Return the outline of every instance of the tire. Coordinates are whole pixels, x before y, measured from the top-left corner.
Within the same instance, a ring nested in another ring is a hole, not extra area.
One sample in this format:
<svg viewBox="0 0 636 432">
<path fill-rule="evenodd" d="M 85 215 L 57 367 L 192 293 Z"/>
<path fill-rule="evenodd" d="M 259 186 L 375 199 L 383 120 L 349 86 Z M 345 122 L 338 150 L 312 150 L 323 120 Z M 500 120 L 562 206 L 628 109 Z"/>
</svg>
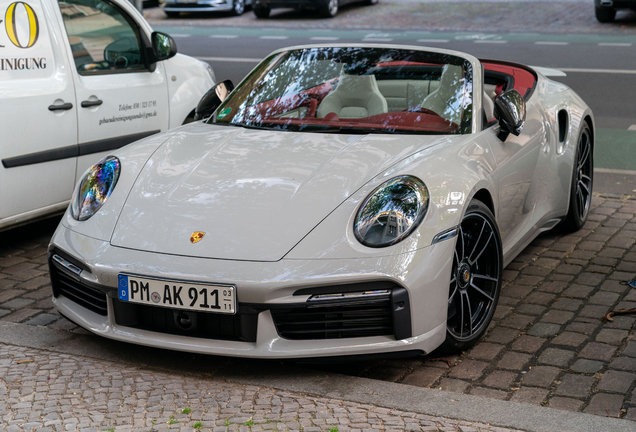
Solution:
<svg viewBox="0 0 636 432">
<path fill-rule="evenodd" d="M 369 6 L 377 4 L 379 0 L 366 0 L 362 3 L 365 5 L 367 5 Z"/>
<path fill-rule="evenodd" d="M 239 16 L 243 14 L 245 10 L 245 0 L 233 0 L 232 9 L 231 14 L 235 16 Z"/>
<path fill-rule="evenodd" d="M 470 203 L 459 227 L 456 243 L 449 292 L 446 339 L 439 349 L 443 352 L 454 353 L 464 351 L 476 344 L 486 331 L 491 321 L 497 305 L 502 283 L 503 263 L 502 247 L 499 232 L 493 215 L 487 206 L 480 201 L 474 199 Z"/>
<path fill-rule="evenodd" d="M 561 224 L 561 228 L 568 232 L 572 232 L 580 230 L 587 220 L 590 208 L 593 186 L 593 144 L 591 132 L 587 123 L 583 121 L 579 135 L 574 159 L 570 189 L 570 196 L 567 215 Z"/>
<path fill-rule="evenodd" d="M 616 15 L 616 11 L 615 9 L 597 6 L 595 6 L 595 15 L 597 20 L 602 23 L 609 23 L 614 21 Z"/>
<path fill-rule="evenodd" d="M 253 10 L 254 13 L 257 18 L 268 18 L 270 14 L 270 8 L 266 7 L 259 7 L 255 6 L 254 5 Z"/>
<path fill-rule="evenodd" d="M 336 16 L 338 12 L 339 8 L 339 1 L 337 0 L 325 0 L 323 5 L 321 6 L 320 10 L 320 14 L 324 17 L 328 18 L 332 18 Z"/>
<path fill-rule="evenodd" d="M 180 12 L 178 12 L 164 11 L 164 12 L 168 18 L 178 18 L 180 16 Z"/>
</svg>

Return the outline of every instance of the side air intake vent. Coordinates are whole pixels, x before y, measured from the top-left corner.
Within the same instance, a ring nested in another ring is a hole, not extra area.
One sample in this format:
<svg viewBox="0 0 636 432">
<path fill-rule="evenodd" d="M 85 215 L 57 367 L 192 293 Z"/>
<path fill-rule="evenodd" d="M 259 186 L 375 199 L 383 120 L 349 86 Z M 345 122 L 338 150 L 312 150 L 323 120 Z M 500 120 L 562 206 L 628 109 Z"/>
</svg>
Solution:
<svg viewBox="0 0 636 432">
<path fill-rule="evenodd" d="M 363 302 L 340 303 L 330 302 L 317 302 L 304 307 L 285 310 L 276 308 L 271 311 L 278 331 L 281 336 L 288 339 L 326 339 L 394 335 L 393 319 L 390 294 L 386 294 Z"/>
<path fill-rule="evenodd" d="M 563 152 L 563 149 L 568 136 L 569 122 L 569 117 L 568 113 L 564 108 L 558 112 L 557 121 L 558 119 L 558 141 L 559 139 L 558 148 L 558 152 L 559 154 Z"/>
<path fill-rule="evenodd" d="M 103 316 L 107 316 L 107 301 L 105 293 L 86 284 L 77 274 L 82 270 L 57 255 L 53 255 L 50 260 L 49 265 L 54 297 L 62 295 L 83 307 Z"/>
</svg>

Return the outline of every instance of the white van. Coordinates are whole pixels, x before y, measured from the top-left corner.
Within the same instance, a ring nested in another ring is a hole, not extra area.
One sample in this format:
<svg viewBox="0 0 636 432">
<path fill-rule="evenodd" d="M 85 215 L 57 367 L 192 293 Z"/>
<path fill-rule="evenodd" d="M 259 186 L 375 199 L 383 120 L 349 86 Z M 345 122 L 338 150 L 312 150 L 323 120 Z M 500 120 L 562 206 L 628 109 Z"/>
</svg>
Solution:
<svg viewBox="0 0 636 432">
<path fill-rule="evenodd" d="M 197 101 L 214 85 L 215 77 L 209 65 L 193 58 L 176 53 L 176 45 L 170 36 L 154 31 L 138 11 L 126 0 L 0 0 L 0 230 L 63 210 L 67 205 L 77 180 L 88 167 L 114 149 L 153 134 L 182 124 L 192 118 Z"/>
</svg>

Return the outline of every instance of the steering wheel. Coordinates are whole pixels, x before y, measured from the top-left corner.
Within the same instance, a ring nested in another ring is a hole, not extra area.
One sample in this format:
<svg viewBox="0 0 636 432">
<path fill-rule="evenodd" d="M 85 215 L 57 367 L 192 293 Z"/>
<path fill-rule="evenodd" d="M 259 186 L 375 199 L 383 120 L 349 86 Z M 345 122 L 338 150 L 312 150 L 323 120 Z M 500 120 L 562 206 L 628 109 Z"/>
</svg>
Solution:
<svg viewBox="0 0 636 432">
<path fill-rule="evenodd" d="M 422 107 L 411 107 L 404 110 L 402 111 L 405 112 L 412 112 L 428 114 L 443 118 L 441 115 L 430 109 Z"/>
<path fill-rule="evenodd" d="M 114 62 L 115 69 L 116 68 L 125 68 L 127 67 L 129 62 L 126 56 L 119 56 Z"/>
</svg>

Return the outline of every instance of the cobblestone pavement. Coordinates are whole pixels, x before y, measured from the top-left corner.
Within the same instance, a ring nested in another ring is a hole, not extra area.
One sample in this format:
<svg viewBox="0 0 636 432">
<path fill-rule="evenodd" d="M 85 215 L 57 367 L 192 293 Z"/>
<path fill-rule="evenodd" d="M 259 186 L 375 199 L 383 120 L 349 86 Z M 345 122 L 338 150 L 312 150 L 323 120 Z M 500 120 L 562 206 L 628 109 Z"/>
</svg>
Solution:
<svg viewBox="0 0 636 432">
<path fill-rule="evenodd" d="M 278 391 L 256 386 L 245 386 L 191 376 L 185 376 L 164 371 L 150 370 L 80 357 L 0 344 L 0 432 L 36 431 L 43 432 L 78 430 L 83 432 L 144 430 L 149 431 L 226 431 L 301 430 L 305 432 L 330 431 L 413 431 L 510 432 L 511 430 L 487 425 L 434 417 L 339 400 L 313 397 L 301 394 Z"/>
<path fill-rule="evenodd" d="M 636 343 L 633 339 L 636 320 L 635 315 L 615 316 L 613 322 L 603 323 L 601 317 L 610 310 L 636 307 L 636 291 L 620 283 L 636 277 L 636 200 L 630 197 L 595 196 L 589 220 L 583 229 L 573 234 L 550 232 L 539 237 L 505 269 L 505 283 L 493 323 L 483 340 L 469 351 L 459 356 L 438 359 L 434 355 L 407 360 L 396 360 L 321 367 L 335 372 L 410 385 L 439 389 L 587 413 L 636 420 Z M 46 246 L 56 224 L 54 219 L 0 234 L 0 320 L 75 332 L 85 332 L 57 314 L 50 300 L 51 291 L 47 274 Z"/>
<path fill-rule="evenodd" d="M 343 7 L 337 16 L 331 19 L 316 18 L 314 11 L 300 12 L 284 9 L 274 9 L 269 19 L 257 19 L 250 10 L 240 17 L 232 17 L 225 13 L 198 13 L 183 14 L 178 18 L 168 19 L 160 8 L 144 9 L 144 16 L 154 26 L 202 26 L 276 28 L 284 28 L 363 29 L 438 31 L 455 31 L 501 33 L 599 34 L 612 35 L 633 35 L 636 30 L 636 13 L 629 11 L 619 11 L 613 24 L 601 24 L 595 19 L 592 1 L 545 1 L 539 2 L 513 1 L 503 2 L 481 1 L 444 1 L 406 2 L 402 0 L 382 0 L 376 5 L 371 7 L 358 4 Z"/>
</svg>

